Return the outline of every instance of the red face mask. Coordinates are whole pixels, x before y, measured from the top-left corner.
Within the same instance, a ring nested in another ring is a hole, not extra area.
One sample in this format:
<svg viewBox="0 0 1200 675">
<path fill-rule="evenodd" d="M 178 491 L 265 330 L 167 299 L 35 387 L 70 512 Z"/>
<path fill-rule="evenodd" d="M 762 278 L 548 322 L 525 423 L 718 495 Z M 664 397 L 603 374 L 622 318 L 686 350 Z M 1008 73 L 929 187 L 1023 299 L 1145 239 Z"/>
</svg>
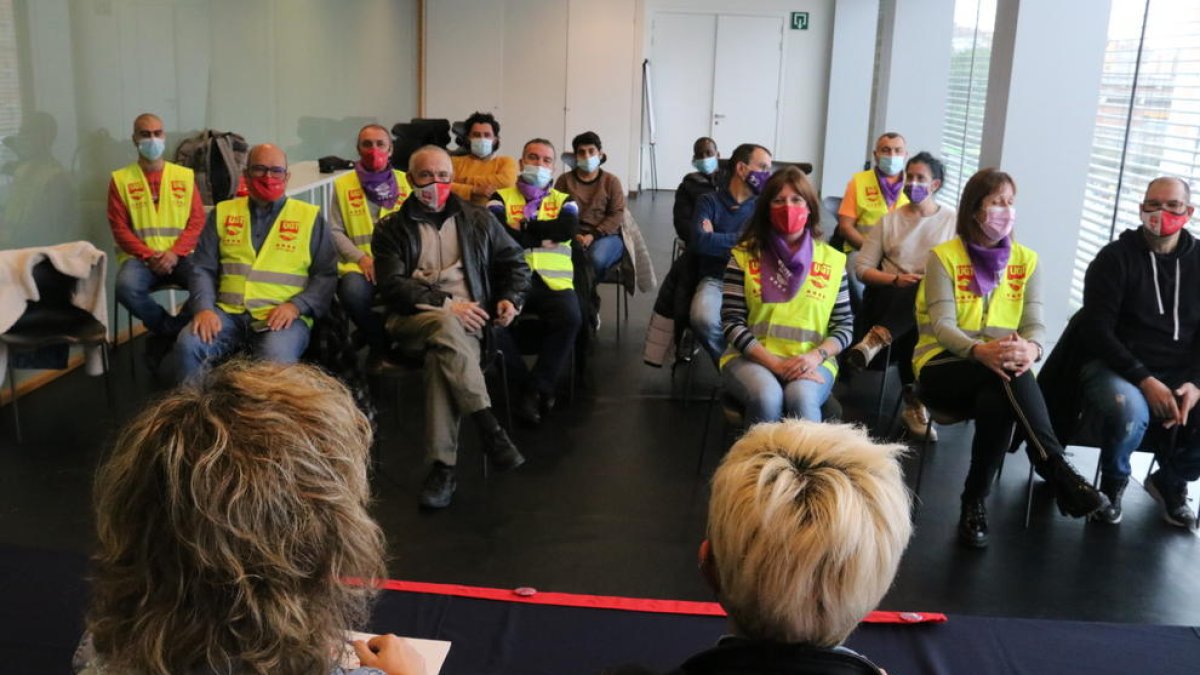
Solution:
<svg viewBox="0 0 1200 675">
<path fill-rule="evenodd" d="M 782 235 L 791 235 L 799 232 L 804 229 L 808 221 L 810 213 L 808 206 L 803 204 L 790 204 L 772 205 L 770 209 L 770 218 L 772 226 Z"/>
<path fill-rule="evenodd" d="M 441 211 L 445 205 L 451 190 L 450 183 L 446 182 L 432 182 L 422 186 L 415 186 L 411 193 L 426 209 L 436 212 Z"/>
<path fill-rule="evenodd" d="M 273 177 L 269 175 L 265 175 L 260 177 L 251 177 L 248 183 L 248 191 L 250 196 L 258 201 L 269 202 L 274 202 L 284 196 L 286 185 L 286 179 L 281 177 Z"/>
<path fill-rule="evenodd" d="M 389 151 L 383 148 L 372 147 L 365 150 L 360 150 L 360 156 L 364 167 L 369 171 L 374 172 L 378 172 L 383 170 L 387 167 L 389 159 Z"/>
</svg>

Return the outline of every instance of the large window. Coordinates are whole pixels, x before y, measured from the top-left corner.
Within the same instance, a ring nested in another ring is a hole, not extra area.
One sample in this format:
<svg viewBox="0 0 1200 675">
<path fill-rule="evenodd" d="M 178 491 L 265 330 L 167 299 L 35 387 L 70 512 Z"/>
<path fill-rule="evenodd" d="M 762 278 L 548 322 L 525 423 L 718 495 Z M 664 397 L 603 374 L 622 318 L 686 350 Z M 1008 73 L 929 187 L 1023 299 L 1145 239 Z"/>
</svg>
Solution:
<svg viewBox="0 0 1200 675">
<path fill-rule="evenodd" d="M 1139 205 L 1149 180 L 1166 174 L 1190 181 L 1194 190 L 1200 188 L 1194 179 L 1200 174 L 1200 40 L 1200 4 L 1194 0 L 1113 0 L 1099 97 L 1093 145 L 1072 280 L 1071 297 L 1072 307 L 1081 306 L 1084 273 L 1098 250 L 1126 229 L 1139 226 Z M 1192 232 L 1198 231 L 1193 220 Z"/>
<path fill-rule="evenodd" d="M 988 77 L 996 12 L 996 0 L 956 0 L 951 62 L 946 108 L 946 116 L 942 134 L 941 153 L 946 166 L 946 177 L 938 199 L 944 204 L 956 207 L 961 189 L 969 177 L 978 169 Z"/>
</svg>

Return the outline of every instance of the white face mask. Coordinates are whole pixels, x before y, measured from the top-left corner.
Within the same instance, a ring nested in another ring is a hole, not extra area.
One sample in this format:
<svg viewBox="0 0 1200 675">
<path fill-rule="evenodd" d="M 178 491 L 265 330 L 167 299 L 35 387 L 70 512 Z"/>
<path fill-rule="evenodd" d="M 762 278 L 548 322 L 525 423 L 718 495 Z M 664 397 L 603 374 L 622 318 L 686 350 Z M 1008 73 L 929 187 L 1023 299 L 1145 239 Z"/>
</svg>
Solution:
<svg viewBox="0 0 1200 675">
<path fill-rule="evenodd" d="M 538 188 L 544 188 L 549 185 L 552 175 L 551 168 L 538 165 L 529 164 L 523 166 L 520 177 L 527 184 L 532 185 Z"/>
<path fill-rule="evenodd" d="M 471 154 L 479 158 L 485 158 L 492 154 L 494 147 L 494 139 L 488 138 L 475 138 L 470 141 Z"/>
</svg>

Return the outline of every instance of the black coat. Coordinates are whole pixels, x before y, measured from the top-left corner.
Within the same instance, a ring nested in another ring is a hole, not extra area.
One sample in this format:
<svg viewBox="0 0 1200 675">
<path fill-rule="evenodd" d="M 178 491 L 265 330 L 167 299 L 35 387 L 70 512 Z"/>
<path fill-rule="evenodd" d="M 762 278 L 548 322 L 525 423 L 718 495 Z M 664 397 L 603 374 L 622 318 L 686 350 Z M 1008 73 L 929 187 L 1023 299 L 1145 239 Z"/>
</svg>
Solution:
<svg viewBox="0 0 1200 675">
<path fill-rule="evenodd" d="M 745 640 L 737 638 L 726 638 L 717 646 L 691 657 L 669 675 L 881 675 L 882 671 L 867 659 L 854 653 L 816 648 L 807 645 Z M 606 671 L 603 675 L 652 675 L 652 671 L 634 665 Z"/>
<path fill-rule="evenodd" d="M 496 304 L 501 300 L 508 300 L 519 309 L 530 289 L 531 273 L 525 261 L 523 249 L 489 211 L 450 195 L 445 208 L 447 213 L 455 217 L 465 280 L 472 298 L 490 314 L 495 314 Z M 372 240 L 378 292 L 390 313 L 409 315 L 419 312 L 417 305 L 441 306 L 449 295 L 412 276 L 421 255 L 420 221 L 429 221 L 430 217 L 414 199 L 405 201 L 400 210 L 381 220 L 376 226 Z"/>
</svg>

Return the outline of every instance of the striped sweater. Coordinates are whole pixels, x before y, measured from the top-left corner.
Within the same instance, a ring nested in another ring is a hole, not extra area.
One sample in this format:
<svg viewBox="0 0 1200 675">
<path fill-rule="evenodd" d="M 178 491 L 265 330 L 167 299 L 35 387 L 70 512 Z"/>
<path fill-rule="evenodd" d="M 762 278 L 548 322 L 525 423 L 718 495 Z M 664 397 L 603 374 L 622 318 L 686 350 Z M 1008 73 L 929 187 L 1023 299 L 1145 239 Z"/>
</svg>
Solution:
<svg viewBox="0 0 1200 675">
<path fill-rule="evenodd" d="M 724 270 L 721 315 L 722 326 L 727 343 L 740 353 L 746 353 L 758 341 L 747 324 L 748 310 L 745 297 L 745 273 L 732 255 Z M 844 350 L 851 344 L 853 336 L 853 313 L 851 308 L 847 278 L 845 272 L 841 279 L 837 296 L 830 318 L 830 322 L 825 331 L 825 337 L 837 341 L 840 351 Z"/>
</svg>

